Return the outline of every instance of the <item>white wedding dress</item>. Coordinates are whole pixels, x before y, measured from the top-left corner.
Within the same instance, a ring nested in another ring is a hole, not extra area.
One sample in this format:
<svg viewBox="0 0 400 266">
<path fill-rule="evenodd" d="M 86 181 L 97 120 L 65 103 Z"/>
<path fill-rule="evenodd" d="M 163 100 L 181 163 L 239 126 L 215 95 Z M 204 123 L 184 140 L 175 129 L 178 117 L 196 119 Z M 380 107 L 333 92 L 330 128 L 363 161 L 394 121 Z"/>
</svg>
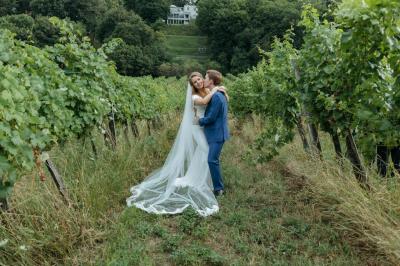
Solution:
<svg viewBox="0 0 400 266">
<path fill-rule="evenodd" d="M 178 133 L 173 146 L 163 166 L 159 169 L 152 173 L 141 183 L 131 188 L 132 196 L 127 199 L 127 206 L 133 205 L 149 213 L 162 214 L 174 214 L 183 212 L 186 208 L 191 207 L 201 216 L 207 216 L 218 212 L 219 208 L 218 203 L 213 193 L 213 188 L 207 160 L 208 154 L 208 144 L 204 135 L 203 128 L 198 125 L 193 125 L 194 111 L 196 111 L 198 117 L 203 117 L 205 112 L 206 106 L 195 105 L 194 101 L 198 95 L 192 95 L 192 88 L 188 83 L 184 115 Z"/>
</svg>

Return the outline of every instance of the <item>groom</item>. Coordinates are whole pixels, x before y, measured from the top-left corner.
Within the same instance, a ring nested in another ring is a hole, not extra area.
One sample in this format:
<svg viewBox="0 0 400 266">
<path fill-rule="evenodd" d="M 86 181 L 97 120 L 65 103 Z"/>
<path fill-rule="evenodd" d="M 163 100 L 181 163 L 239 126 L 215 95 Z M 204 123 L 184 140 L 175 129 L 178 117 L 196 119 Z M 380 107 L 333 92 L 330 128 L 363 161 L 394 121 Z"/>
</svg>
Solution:
<svg viewBox="0 0 400 266">
<path fill-rule="evenodd" d="M 219 91 L 214 94 L 205 111 L 204 117 L 199 119 L 199 125 L 204 127 L 204 132 L 209 146 L 208 163 L 213 183 L 214 193 L 217 196 L 223 195 L 224 191 L 223 179 L 221 173 L 219 159 L 224 142 L 229 139 L 228 120 L 227 114 L 228 110 L 227 99 L 224 93 Z M 211 90 L 222 82 L 222 74 L 215 70 L 208 70 L 205 78 L 204 85 L 207 88 Z"/>
</svg>

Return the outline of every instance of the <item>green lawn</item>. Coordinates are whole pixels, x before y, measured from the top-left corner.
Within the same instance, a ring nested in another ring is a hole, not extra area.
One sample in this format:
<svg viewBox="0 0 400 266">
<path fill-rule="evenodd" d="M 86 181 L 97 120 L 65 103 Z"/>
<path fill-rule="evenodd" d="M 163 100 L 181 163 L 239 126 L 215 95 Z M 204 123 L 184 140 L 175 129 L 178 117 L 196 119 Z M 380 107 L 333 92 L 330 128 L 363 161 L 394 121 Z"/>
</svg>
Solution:
<svg viewBox="0 0 400 266">
<path fill-rule="evenodd" d="M 209 58 L 209 54 L 207 50 L 207 37 L 203 36 L 195 36 L 173 35 L 166 35 L 166 43 L 168 54 L 172 56 L 175 61 L 179 61 L 192 59 L 197 60 L 201 62 L 207 61 Z"/>
</svg>

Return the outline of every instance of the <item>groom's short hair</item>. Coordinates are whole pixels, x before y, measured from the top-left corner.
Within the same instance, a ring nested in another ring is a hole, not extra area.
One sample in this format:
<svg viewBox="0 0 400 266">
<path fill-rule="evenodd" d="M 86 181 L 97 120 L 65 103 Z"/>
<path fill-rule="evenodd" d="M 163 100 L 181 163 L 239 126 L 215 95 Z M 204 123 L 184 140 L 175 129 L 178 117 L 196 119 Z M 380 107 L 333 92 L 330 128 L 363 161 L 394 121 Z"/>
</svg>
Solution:
<svg viewBox="0 0 400 266">
<path fill-rule="evenodd" d="M 215 70 L 207 70 L 207 72 L 206 72 L 210 80 L 213 80 L 214 84 L 214 85 L 218 86 L 217 85 L 221 84 L 222 80 L 222 75 L 219 71 Z"/>
</svg>

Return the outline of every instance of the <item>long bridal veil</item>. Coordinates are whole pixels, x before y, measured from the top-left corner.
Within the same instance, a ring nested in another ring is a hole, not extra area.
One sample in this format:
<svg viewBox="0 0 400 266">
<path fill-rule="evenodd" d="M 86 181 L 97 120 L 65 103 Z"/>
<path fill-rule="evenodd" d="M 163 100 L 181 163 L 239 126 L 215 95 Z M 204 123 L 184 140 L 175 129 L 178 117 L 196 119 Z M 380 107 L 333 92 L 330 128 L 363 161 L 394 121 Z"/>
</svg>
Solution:
<svg viewBox="0 0 400 266">
<path fill-rule="evenodd" d="M 212 191 L 212 185 L 207 161 L 208 147 L 204 134 L 199 126 L 193 125 L 193 119 L 194 115 L 192 103 L 192 87 L 188 84 L 183 118 L 174 143 L 163 166 L 149 175 L 143 182 L 135 186 L 130 189 L 132 196 L 127 199 L 128 206 L 135 206 L 149 213 L 162 214 L 173 214 L 182 212 L 190 206 L 201 216 L 207 216 L 218 211 L 218 204 Z"/>
</svg>

